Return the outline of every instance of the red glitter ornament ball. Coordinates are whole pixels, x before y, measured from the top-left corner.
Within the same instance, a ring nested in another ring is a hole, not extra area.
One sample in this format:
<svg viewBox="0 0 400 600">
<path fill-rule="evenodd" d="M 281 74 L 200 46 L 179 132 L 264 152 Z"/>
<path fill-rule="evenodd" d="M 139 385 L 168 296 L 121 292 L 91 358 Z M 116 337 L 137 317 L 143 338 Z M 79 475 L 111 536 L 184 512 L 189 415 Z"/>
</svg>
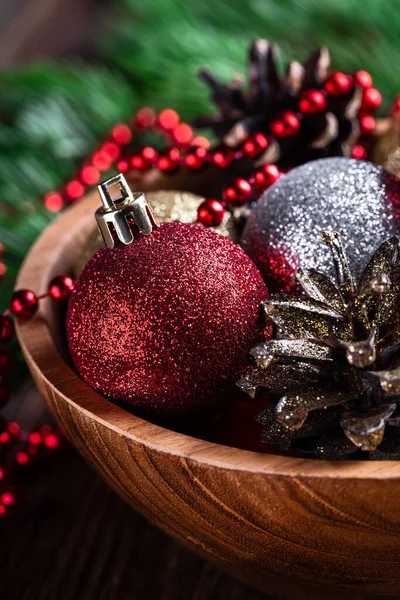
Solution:
<svg viewBox="0 0 400 600">
<path fill-rule="evenodd" d="M 67 318 L 67 337 L 72 358 L 81 376 L 94 388 L 115 400 L 122 401 L 153 414 L 175 416 L 211 409 L 221 403 L 248 362 L 250 349 L 259 337 L 259 305 L 269 294 L 256 267 L 238 246 L 222 236 L 198 224 L 166 223 L 148 236 L 142 236 L 129 245 L 118 245 L 112 249 L 101 249 L 87 264 L 70 297 Z"/>
</svg>

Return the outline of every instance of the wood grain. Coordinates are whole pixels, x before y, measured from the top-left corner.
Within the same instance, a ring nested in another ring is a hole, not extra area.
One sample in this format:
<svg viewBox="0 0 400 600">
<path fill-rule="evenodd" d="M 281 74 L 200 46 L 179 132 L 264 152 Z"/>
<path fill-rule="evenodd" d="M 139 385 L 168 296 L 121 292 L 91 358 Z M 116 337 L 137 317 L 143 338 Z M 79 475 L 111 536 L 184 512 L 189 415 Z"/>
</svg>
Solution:
<svg viewBox="0 0 400 600">
<path fill-rule="evenodd" d="M 18 326 L 18 335 L 31 371 L 39 389 L 74 445 L 117 492 L 140 513 L 200 554 L 211 559 L 251 585 L 283 598 L 335 598 L 400 597 L 400 512 L 397 507 L 400 494 L 400 466 L 395 462 L 357 462 L 335 463 L 265 455 L 217 445 L 167 430 L 138 418 L 113 404 L 89 388 L 70 367 L 59 320 L 50 302 L 44 302 L 37 317 Z M 74 262 L 80 243 L 92 227 L 92 213 L 98 202 L 95 192 L 65 213 L 45 232 L 32 249 L 22 268 L 17 285 L 34 289 L 38 293 L 44 292 L 51 277 L 68 270 Z"/>
<path fill-rule="evenodd" d="M 269 600 L 264 594 L 250 589 L 184 548 L 177 542 L 149 523 L 122 501 L 74 451 L 67 443 L 62 449 L 22 471 L 19 490 L 22 496 L 13 514 L 1 519 L 0 570 L 0 597 L 4 600 L 212 600 Z M 45 410 L 42 400 L 36 391 L 29 387 L 24 389 L 24 398 L 16 398 L 11 403 L 18 412 L 18 417 L 28 425 L 36 424 L 37 413 Z M 34 415 L 30 412 L 33 404 L 35 408 Z"/>
</svg>

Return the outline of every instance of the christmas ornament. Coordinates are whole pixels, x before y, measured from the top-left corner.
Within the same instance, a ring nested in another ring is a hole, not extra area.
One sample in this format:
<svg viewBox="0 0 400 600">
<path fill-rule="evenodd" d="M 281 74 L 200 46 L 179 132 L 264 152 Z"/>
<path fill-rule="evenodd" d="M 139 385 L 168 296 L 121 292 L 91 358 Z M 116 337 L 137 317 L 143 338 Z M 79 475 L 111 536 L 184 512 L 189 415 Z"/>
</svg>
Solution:
<svg viewBox="0 0 400 600">
<path fill-rule="evenodd" d="M 258 323 L 259 305 L 267 290 L 255 266 L 239 247 L 223 237 L 197 224 L 167 223 L 157 227 L 154 215 L 141 194 L 132 195 L 123 177 L 119 175 L 99 186 L 103 205 L 96 213 L 98 223 L 108 247 L 97 252 L 84 269 L 71 295 L 67 315 L 67 337 L 72 358 L 81 376 L 93 387 L 106 395 L 152 414 L 171 415 L 202 412 L 219 404 L 237 375 L 246 365 L 248 351 L 259 335 Z"/>
<path fill-rule="evenodd" d="M 191 223 L 196 221 L 199 206 L 205 200 L 200 196 L 187 192 L 164 190 L 146 192 L 147 200 L 158 220 L 162 222 L 177 221 L 185 223 Z M 95 227 L 81 248 L 74 266 L 74 275 L 78 276 L 92 256 L 103 246 L 103 242 L 99 230 Z M 222 222 L 213 229 L 237 243 L 239 240 L 239 234 L 237 224 L 231 213 L 225 212 L 223 215 Z"/>
<path fill-rule="evenodd" d="M 293 291 L 295 285 L 294 276 L 300 264 L 333 275 L 328 250 L 322 252 L 319 242 L 319 235 L 326 229 L 336 230 L 340 232 L 346 245 L 354 273 L 359 277 L 373 249 L 390 236 L 399 232 L 400 182 L 382 168 L 367 162 L 344 158 L 330 158 L 312 162 L 294 169 L 269 188 L 255 206 L 247 222 L 242 239 L 244 249 L 260 269 L 271 291 Z"/>
<path fill-rule="evenodd" d="M 274 323 L 279 333 L 279 338 L 259 344 L 251 350 L 257 366 L 249 371 L 239 383 L 241 388 L 253 395 L 259 386 L 269 390 L 267 409 L 257 418 L 264 425 L 263 440 L 286 449 L 291 445 L 313 453 L 322 458 L 343 457 L 360 449 L 373 454 L 385 437 L 387 451 L 380 450 L 379 457 L 390 457 L 388 448 L 395 454 L 400 452 L 400 336 L 399 317 L 400 295 L 400 238 L 395 236 L 383 243 L 372 257 L 357 283 L 353 277 L 339 234 L 330 232 L 323 235 L 324 240 L 331 250 L 336 273 L 335 283 L 324 274 L 313 269 L 298 270 L 297 279 L 306 296 L 297 297 L 284 294 L 276 294 L 263 303 L 265 313 Z"/>
<path fill-rule="evenodd" d="M 293 167 L 318 158 L 333 156 L 352 156 L 353 147 L 358 158 L 362 149 L 366 159 L 371 136 L 379 137 L 393 116 L 377 120 L 371 115 L 380 105 L 382 100 L 380 92 L 374 88 L 371 76 L 364 71 L 347 74 L 340 72 L 329 72 L 330 60 L 328 51 L 324 48 L 313 52 L 304 65 L 294 61 L 288 62 L 284 75 L 280 75 L 277 63 L 277 48 L 266 40 L 258 39 L 250 46 L 248 88 L 244 90 L 242 78 L 237 77 L 229 84 L 220 83 L 206 68 L 199 71 L 199 77 L 212 89 L 212 98 L 218 108 L 218 112 L 210 116 L 195 118 L 192 124 L 196 127 L 210 128 L 227 145 L 235 148 L 250 144 L 249 156 L 261 155 L 258 163 L 276 163 L 282 168 Z M 263 136 L 262 144 L 257 143 L 257 137 Z"/>
</svg>

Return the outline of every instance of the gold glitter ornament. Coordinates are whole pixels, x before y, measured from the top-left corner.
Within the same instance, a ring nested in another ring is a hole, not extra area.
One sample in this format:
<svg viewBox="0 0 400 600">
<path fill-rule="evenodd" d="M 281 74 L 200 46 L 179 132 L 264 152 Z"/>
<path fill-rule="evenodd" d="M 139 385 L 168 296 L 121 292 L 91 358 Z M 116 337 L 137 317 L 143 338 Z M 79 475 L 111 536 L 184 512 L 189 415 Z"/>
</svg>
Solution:
<svg viewBox="0 0 400 600">
<path fill-rule="evenodd" d="M 268 390 L 268 408 L 257 417 L 264 426 L 263 440 L 284 449 L 292 447 L 309 452 L 321 458 L 340 458 L 359 450 L 371 453 L 371 458 L 390 458 L 400 456 L 400 330 L 400 239 L 397 235 L 383 243 L 374 254 L 357 283 L 353 278 L 339 233 L 326 231 L 322 237 L 332 253 L 336 276 L 336 281 L 312 269 L 299 269 L 296 279 L 306 295 L 276 294 L 262 304 L 265 314 L 276 326 L 278 338 L 257 345 L 251 352 L 257 366 L 248 371 L 238 385 L 253 397 L 258 389 Z M 383 440 L 386 444 L 375 454 Z"/>
<path fill-rule="evenodd" d="M 159 190 L 146 193 L 147 200 L 158 220 L 162 222 L 179 221 L 185 223 L 191 223 L 196 221 L 198 207 L 204 200 L 204 198 L 195 194 L 187 192 L 166 190 Z M 74 274 L 77 278 L 82 271 L 84 267 L 97 250 L 103 246 L 103 242 L 97 227 L 94 227 L 92 231 L 83 245 L 74 266 Z M 227 210 L 223 220 L 219 226 L 211 228 L 220 233 L 234 242 L 238 242 L 240 236 L 235 219 Z"/>
</svg>

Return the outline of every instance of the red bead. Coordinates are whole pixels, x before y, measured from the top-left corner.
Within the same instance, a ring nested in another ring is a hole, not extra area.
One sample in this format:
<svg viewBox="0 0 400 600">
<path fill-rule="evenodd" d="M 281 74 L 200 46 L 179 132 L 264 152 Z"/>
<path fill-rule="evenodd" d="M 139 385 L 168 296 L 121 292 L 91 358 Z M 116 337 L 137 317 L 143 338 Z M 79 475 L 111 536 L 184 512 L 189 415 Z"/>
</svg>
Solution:
<svg viewBox="0 0 400 600">
<path fill-rule="evenodd" d="M 59 445 L 59 440 L 56 435 L 52 434 L 50 434 L 46 436 L 44 442 L 45 446 L 50 449 L 56 449 Z"/>
<path fill-rule="evenodd" d="M 70 294 L 74 287 L 74 280 L 70 277 L 65 275 L 61 275 L 53 278 L 50 283 L 48 289 L 48 294 L 53 300 L 57 302 L 62 301 L 69 297 Z"/>
<path fill-rule="evenodd" d="M 0 385 L 0 408 L 2 408 L 6 405 L 8 401 L 10 396 L 9 390 L 2 382 Z"/>
<path fill-rule="evenodd" d="M 69 199 L 74 200 L 75 200 L 81 197 L 84 193 L 85 189 L 81 182 L 77 180 L 72 180 L 66 185 L 65 190 L 66 195 Z"/>
<path fill-rule="evenodd" d="M 129 163 L 127 160 L 123 159 L 117 162 L 117 169 L 120 173 L 124 173 L 128 171 L 129 169 Z"/>
<path fill-rule="evenodd" d="M 0 433 L 0 444 L 7 444 L 11 439 L 9 432 L 5 431 L 4 431 Z"/>
<path fill-rule="evenodd" d="M 0 350 L 0 375 L 3 375 L 10 371 L 10 370 L 12 366 L 12 362 L 10 353 L 4 350 Z"/>
<path fill-rule="evenodd" d="M 108 163 L 110 165 L 120 157 L 121 153 L 121 149 L 116 142 L 108 141 L 101 146 L 100 151 L 104 158 Z"/>
<path fill-rule="evenodd" d="M 198 169 L 202 167 L 203 165 L 203 161 L 200 157 L 196 155 L 197 154 L 192 152 L 187 154 L 184 158 L 184 164 L 189 168 L 194 169 Z"/>
<path fill-rule="evenodd" d="M 282 174 L 277 166 L 273 164 L 266 164 L 261 168 L 269 179 L 271 185 L 280 178 Z"/>
<path fill-rule="evenodd" d="M 344 73 L 340 72 L 336 72 L 329 75 L 326 79 L 324 83 L 324 88 L 327 93 L 334 96 L 344 95 L 350 88 L 352 83 L 350 77 Z"/>
<path fill-rule="evenodd" d="M 301 93 L 299 107 L 301 112 L 305 114 L 313 114 L 321 112 L 325 110 L 326 106 L 326 98 L 323 92 L 318 90 L 308 90 Z"/>
<path fill-rule="evenodd" d="M 100 171 L 93 166 L 89 165 L 84 167 L 81 170 L 80 176 L 83 183 L 87 185 L 93 185 L 99 182 L 100 178 Z"/>
<path fill-rule="evenodd" d="M 209 155 L 206 148 L 202 146 L 198 147 L 195 147 L 194 151 L 195 155 L 201 159 L 202 160 L 207 160 Z"/>
<path fill-rule="evenodd" d="M 4 479 L 4 469 L 0 467 L 0 481 Z"/>
<path fill-rule="evenodd" d="M 227 203 L 235 205 L 239 205 L 249 201 L 252 196 L 252 187 L 250 183 L 246 180 L 242 178 L 235 178 L 231 183 L 231 184 L 224 188 L 223 193 L 223 198 Z"/>
<path fill-rule="evenodd" d="M 42 442 L 42 437 L 40 433 L 38 432 L 31 432 L 28 437 L 29 444 L 38 445 Z"/>
<path fill-rule="evenodd" d="M 13 506 L 15 503 L 15 494 L 12 492 L 5 492 L 0 496 L 0 500 L 3 505 L 8 506 Z"/>
<path fill-rule="evenodd" d="M 0 516 L 1 516 L 5 515 L 7 511 L 6 507 L 2 504 L 0 504 Z"/>
<path fill-rule="evenodd" d="M 20 425 L 16 422 L 14 421 L 12 421 L 8 423 L 7 428 L 10 434 L 14 436 L 14 437 L 18 437 L 20 435 L 21 429 Z"/>
<path fill-rule="evenodd" d="M 223 150 L 219 150 L 213 153 L 211 159 L 213 163 L 217 166 L 221 168 L 226 168 L 230 165 L 234 158 L 234 153 L 230 148 L 226 148 Z"/>
<path fill-rule="evenodd" d="M 29 455 L 25 452 L 24 451 L 20 451 L 16 453 L 16 462 L 22 466 L 24 466 L 28 464 L 30 460 L 30 459 Z"/>
<path fill-rule="evenodd" d="M 112 163 L 112 160 L 108 154 L 104 151 L 101 150 L 95 153 L 94 153 L 91 159 L 91 161 L 95 168 L 96 168 L 100 171 L 105 171 L 109 169 Z"/>
<path fill-rule="evenodd" d="M 364 91 L 361 106 L 361 110 L 376 110 L 380 105 L 382 101 L 382 97 L 380 92 L 375 88 L 369 88 Z"/>
<path fill-rule="evenodd" d="M 175 127 L 173 131 L 173 135 L 175 142 L 181 145 L 188 144 L 192 140 L 193 136 L 193 130 L 188 124 L 184 123 L 180 123 Z"/>
<path fill-rule="evenodd" d="M 271 124 L 271 129 L 272 133 L 278 137 L 287 137 L 293 135 L 300 127 L 300 121 L 296 114 L 291 111 L 285 111 L 275 120 Z"/>
<path fill-rule="evenodd" d="M 158 119 L 158 123 L 161 128 L 167 131 L 171 131 L 171 130 L 175 129 L 179 122 L 179 115 L 175 110 L 171 109 L 165 109 L 160 112 Z"/>
<path fill-rule="evenodd" d="M 360 127 L 360 131 L 362 135 L 368 135 L 372 134 L 375 128 L 376 122 L 374 118 L 372 116 L 368 115 L 363 115 L 365 116 L 360 117 L 359 121 Z"/>
<path fill-rule="evenodd" d="M 7 268 L 5 264 L 1 262 L 0 263 L 0 278 L 2 277 L 6 274 L 7 270 Z"/>
<path fill-rule="evenodd" d="M 254 133 L 249 136 L 243 144 L 242 148 L 245 155 L 251 158 L 253 158 L 257 156 L 265 150 L 268 146 L 268 141 L 266 137 L 261 133 Z"/>
<path fill-rule="evenodd" d="M 118 145 L 125 145 L 129 144 L 132 140 L 132 132 L 130 128 L 127 124 L 121 123 L 114 126 L 112 130 L 112 136 L 115 141 Z"/>
<path fill-rule="evenodd" d="M 255 186 L 258 191 L 261 192 L 265 191 L 267 189 L 281 177 L 281 173 L 277 166 L 273 164 L 266 164 L 259 170 L 255 173 L 254 180 Z"/>
<path fill-rule="evenodd" d="M 212 199 L 207 199 L 200 204 L 198 208 L 198 221 L 202 224 L 208 227 L 215 226 L 219 225 L 222 221 L 224 217 L 225 211 L 224 207 L 220 201 Z"/>
<path fill-rule="evenodd" d="M 139 170 L 145 170 L 149 168 L 150 168 L 150 166 L 148 162 L 144 160 L 142 156 L 138 155 L 134 155 L 131 159 L 131 164 L 134 169 Z"/>
<path fill-rule="evenodd" d="M 147 163 L 152 163 L 156 161 L 158 157 L 158 155 L 157 151 L 153 148 L 149 146 L 145 147 L 141 150 L 141 155 L 145 161 L 149 162 Z"/>
<path fill-rule="evenodd" d="M 144 107 L 138 111 L 134 119 L 134 123 L 138 128 L 143 129 L 149 128 L 154 126 L 156 122 L 156 115 L 155 111 L 151 108 L 147 107 Z"/>
<path fill-rule="evenodd" d="M 173 161 L 177 163 L 179 163 L 181 155 L 181 151 L 177 148 L 171 148 L 167 153 L 168 157 Z"/>
<path fill-rule="evenodd" d="M 0 341 L 5 342 L 9 342 L 13 338 L 15 330 L 13 320 L 9 317 L 5 315 L 0 315 Z"/>
<path fill-rule="evenodd" d="M 21 319 L 29 319 L 34 315 L 37 310 L 38 306 L 38 300 L 36 295 L 31 290 L 23 289 L 14 292 L 11 297 L 10 302 L 10 311 L 16 316 Z"/>
<path fill-rule="evenodd" d="M 51 212 L 57 212 L 61 210 L 65 204 L 63 196 L 57 192 L 49 192 L 44 196 L 43 201 L 46 208 L 48 210 Z"/>
<path fill-rule="evenodd" d="M 170 160 L 172 159 L 168 156 L 167 155 L 159 157 L 157 164 L 158 169 L 165 172 L 171 172 L 177 169 L 178 165 L 176 161 Z"/>
<path fill-rule="evenodd" d="M 362 145 L 358 144 L 353 147 L 352 152 L 352 157 L 356 159 L 360 159 L 362 160 L 367 158 L 367 151 Z"/>
<path fill-rule="evenodd" d="M 366 71 L 362 70 L 358 71 L 354 74 L 354 83 L 365 89 L 369 88 L 372 86 L 373 82 L 371 75 Z"/>
</svg>

